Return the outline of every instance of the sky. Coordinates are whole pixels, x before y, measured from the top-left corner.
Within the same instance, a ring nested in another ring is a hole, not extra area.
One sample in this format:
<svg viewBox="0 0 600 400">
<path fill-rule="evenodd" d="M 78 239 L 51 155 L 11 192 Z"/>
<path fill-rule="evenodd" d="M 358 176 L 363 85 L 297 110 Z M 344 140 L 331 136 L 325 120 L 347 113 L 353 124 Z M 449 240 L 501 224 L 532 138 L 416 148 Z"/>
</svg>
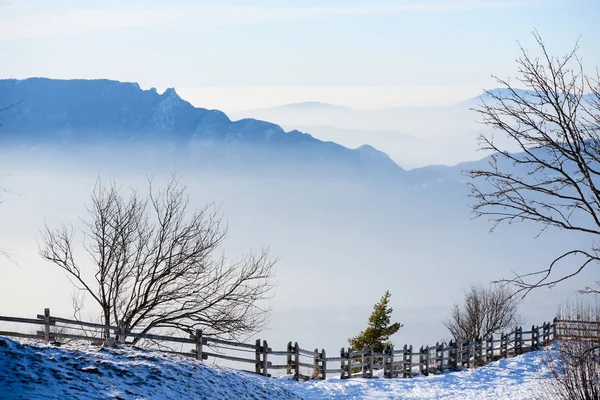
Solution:
<svg viewBox="0 0 600 400">
<path fill-rule="evenodd" d="M 552 54 L 564 54 L 579 40 L 581 56 L 585 66 L 591 69 L 600 64 L 597 42 L 600 32 L 596 19 L 600 12 L 600 2 L 593 0 L 404 0 L 337 1 L 329 0 L 230 1 L 152 0 L 146 1 L 0 0 L 0 78 L 24 78 L 34 76 L 58 78 L 104 78 L 138 82 L 144 88 L 175 88 L 182 97 L 201 107 L 220 109 L 228 112 L 275 106 L 294 102 L 319 101 L 363 109 L 409 106 L 434 106 L 452 104 L 474 96 L 494 86 L 491 73 L 504 78 L 516 76 L 515 58 L 519 55 L 519 43 L 536 53 L 531 30 L 537 29 Z"/>
</svg>

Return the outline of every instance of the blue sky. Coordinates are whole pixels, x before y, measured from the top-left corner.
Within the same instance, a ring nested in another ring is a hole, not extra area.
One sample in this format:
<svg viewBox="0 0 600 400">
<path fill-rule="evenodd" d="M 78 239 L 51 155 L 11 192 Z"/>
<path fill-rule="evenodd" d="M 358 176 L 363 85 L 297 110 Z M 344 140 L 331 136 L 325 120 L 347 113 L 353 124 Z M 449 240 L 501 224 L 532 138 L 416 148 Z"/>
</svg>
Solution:
<svg viewBox="0 0 600 400">
<path fill-rule="evenodd" d="M 449 104 L 478 94 L 481 89 L 493 86 L 490 74 L 507 77 L 516 75 L 515 59 L 519 52 L 517 40 L 535 53 L 531 31 L 537 28 L 553 55 L 566 53 L 580 35 L 580 55 L 589 71 L 600 64 L 600 55 L 598 51 L 600 2 L 596 0 L 493 0 L 284 1 L 94 1 L 0 0 L 0 77 L 107 78 L 138 82 L 144 87 L 175 87 L 181 95 L 197 105 L 229 111 L 270 106 L 298 101 L 324 101 L 360 108 Z"/>
</svg>

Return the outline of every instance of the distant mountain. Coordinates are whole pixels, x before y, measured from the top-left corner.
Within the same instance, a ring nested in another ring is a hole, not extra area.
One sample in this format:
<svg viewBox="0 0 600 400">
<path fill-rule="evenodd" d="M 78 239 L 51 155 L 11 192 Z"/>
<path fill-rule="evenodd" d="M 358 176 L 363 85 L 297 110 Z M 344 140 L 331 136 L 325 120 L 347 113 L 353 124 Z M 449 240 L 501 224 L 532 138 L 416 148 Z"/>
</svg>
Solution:
<svg viewBox="0 0 600 400">
<path fill-rule="evenodd" d="M 452 105 L 432 107 L 399 107 L 363 110 L 359 110 L 331 104 L 315 102 L 298 103 L 275 107 L 236 112 L 231 114 L 232 118 L 245 118 L 250 117 L 268 120 L 283 126 L 301 126 L 305 127 L 316 126 L 328 126 L 343 129 L 402 132 L 407 135 L 423 139 L 443 139 L 459 137 L 482 129 L 479 117 L 472 109 L 485 100 L 489 101 L 491 97 L 486 91 L 480 95 Z M 490 89 L 493 94 L 508 94 L 508 89 Z M 519 95 L 524 96 L 530 95 L 532 91 L 514 89 Z"/>
<path fill-rule="evenodd" d="M 354 111 L 352 108 L 320 102 L 312 101 L 307 102 L 293 103 L 274 107 L 271 109 L 276 110 L 284 111 L 287 110 L 299 110 L 329 112 L 341 112 Z"/>
<path fill-rule="evenodd" d="M 330 141 L 337 143 L 349 148 L 357 148 L 365 144 L 368 144 L 378 149 L 386 149 L 386 154 L 399 165 L 405 168 L 412 168 L 424 165 L 422 161 L 427 160 L 433 161 L 428 164 L 435 163 L 439 163 L 442 161 L 436 159 L 434 153 L 439 155 L 434 147 L 435 143 L 406 134 L 402 132 L 359 129 L 349 129 L 339 128 L 332 126 L 311 126 L 307 125 L 295 126 L 289 126 L 283 125 L 283 129 L 292 129 L 296 128 L 304 132 L 308 132 L 315 137 L 321 140 Z M 453 156 L 449 152 L 447 156 Z"/>
<path fill-rule="evenodd" d="M 485 100 L 491 100 L 487 92 L 481 95 L 453 105 L 441 107 L 406 107 L 369 110 L 355 110 L 350 108 L 317 102 L 290 104 L 284 106 L 239 112 L 231 114 L 232 118 L 243 118 L 252 117 L 271 121 L 290 129 L 300 129 L 322 140 L 331 140 L 348 147 L 355 147 L 359 144 L 370 144 L 385 152 L 397 163 L 404 168 L 411 168 L 435 164 L 453 165 L 465 161 L 477 160 L 487 155 L 478 151 L 479 146 L 477 139 L 480 133 L 489 133 L 490 129 L 479 123 L 480 117 L 472 109 Z M 516 150 L 507 142 L 509 152 Z M 500 133 L 496 140 L 505 141 Z M 494 89 L 498 94 L 506 89 Z M 522 95 L 528 92 L 518 90 Z"/>
<path fill-rule="evenodd" d="M 292 163 L 304 167 L 326 166 L 364 172 L 396 174 L 403 171 L 388 156 L 371 147 L 353 150 L 331 142 L 324 142 L 297 130 L 286 132 L 276 124 L 249 118 L 232 121 L 221 111 L 196 108 L 178 96 L 174 89 L 168 89 L 160 95 L 155 89 L 143 90 L 137 84 L 106 80 L 58 80 L 42 78 L 31 78 L 23 80 L 0 80 L 0 107 L 19 103 L 0 114 L 0 140 L 6 143 L 34 145 L 72 145 L 116 143 L 123 144 L 147 144 L 151 141 L 167 142 L 180 148 L 195 160 L 244 165 Z"/>
<path fill-rule="evenodd" d="M 359 110 L 327 104 L 315 103 L 309 108 L 300 103 L 277 107 L 231 113 L 232 119 L 245 118 L 249 117 L 268 120 L 283 126 L 303 127 L 316 126 L 330 126 L 341 129 L 365 130 L 374 131 L 395 131 L 424 139 L 457 137 L 481 128 L 477 123 L 478 116 L 471 109 L 477 99 L 473 99 L 469 101 L 446 107 L 414 107 L 367 110 Z"/>
</svg>

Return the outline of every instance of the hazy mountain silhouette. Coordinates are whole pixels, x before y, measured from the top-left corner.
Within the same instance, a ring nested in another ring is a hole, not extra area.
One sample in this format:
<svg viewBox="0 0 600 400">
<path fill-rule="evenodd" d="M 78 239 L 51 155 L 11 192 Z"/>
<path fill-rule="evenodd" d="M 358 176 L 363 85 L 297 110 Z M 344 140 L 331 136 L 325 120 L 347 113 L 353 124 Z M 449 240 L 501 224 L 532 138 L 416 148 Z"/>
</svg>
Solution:
<svg viewBox="0 0 600 400">
<path fill-rule="evenodd" d="M 353 150 L 331 142 L 324 142 L 297 130 L 285 131 L 276 124 L 254 119 L 230 120 L 222 111 L 197 108 L 179 97 L 173 88 L 161 94 L 154 89 L 142 90 L 138 84 L 106 80 L 58 80 L 42 78 L 31 78 L 23 80 L 0 80 L 0 106 L 20 103 L 0 114 L 0 138 L 6 143 L 37 146 L 41 145 L 124 144 L 149 144 L 156 141 L 174 146 L 193 161 L 227 164 L 248 165 L 292 163 L 306 168 L 326 165 L 359 172 L 395 174 L 403 171 L 387 155 L 369 146 Z"/>
</svg>

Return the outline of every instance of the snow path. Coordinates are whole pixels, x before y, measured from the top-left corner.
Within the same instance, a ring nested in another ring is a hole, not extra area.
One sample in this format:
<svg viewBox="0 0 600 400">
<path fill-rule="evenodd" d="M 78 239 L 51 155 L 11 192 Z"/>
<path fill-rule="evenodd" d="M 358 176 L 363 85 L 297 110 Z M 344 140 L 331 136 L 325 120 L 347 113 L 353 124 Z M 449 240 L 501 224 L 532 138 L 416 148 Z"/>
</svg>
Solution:
<svg viewBox="0 0 600 400">
<path fill-rule="evenodd" d="M 20 342 L 0 337 L 0 399 L 218 399 L 476 399 L 522 399 L 543 398 L 540 391 L 546 378 L 542 366 L 543 354 L 533 353 L 492 363 L 481 368 L 410 379 L 360 379 L 342 380 L 335 378 L 324 381 L 296 382 L 291 380 L 266 378 L 228 368 L 206 365 L 188 358 L 138 350 L 100 347 L 81 343 L 65 345 L 59 347 L 26 341 Z"/>
<path fill-rule="evenodd" d="M 332 379 L 307 383 L 309 393 L 314 396 L 318 393 L 322 398 L 337 399 L 473 399 L 481 400 L 488 399 L 508 399 L 521 400 L 539 398 L 543 398 L 543 383 L 548 376 L 543 369 L 543 353 L 529 353 L 524 355 L 491 363 L 483 367 L 456 372 L 450 372 L 439 375 L 423 376 L 407 379 L 375 379 L 371 380 L 361 379 L 342 380 Z"/>
</svg>

